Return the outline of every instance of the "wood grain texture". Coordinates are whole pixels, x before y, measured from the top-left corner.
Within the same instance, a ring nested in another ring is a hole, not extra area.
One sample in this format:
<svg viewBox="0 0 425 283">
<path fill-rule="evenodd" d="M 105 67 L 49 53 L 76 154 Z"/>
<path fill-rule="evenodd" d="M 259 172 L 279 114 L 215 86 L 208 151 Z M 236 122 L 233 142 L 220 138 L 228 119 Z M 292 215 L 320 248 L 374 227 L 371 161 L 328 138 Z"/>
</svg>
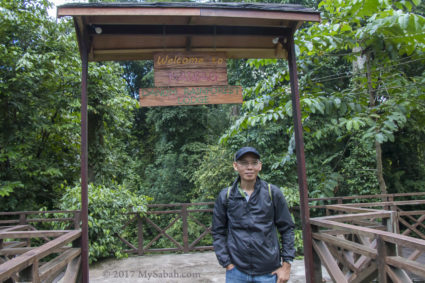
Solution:
<svg viewBox="0 0 425 283">
<path fill-rule="evenodd" d="M 194 68 L 198 69 L 203 68 L 227 68 L 226 53 L 224 52 L 162 52 L 154 54 L 154 67 L 155 71 L 161 69 L 187 69 Z"/>
<path fill-rule="evenodd" d="M 152 88 L 140 89 L 140 107 L 163 106 L 201 105 L 204 104 L 226 104 L 241 103 L 243 102 L 242 93 L 242 86 L 224 86 L 202 87 L 195 86 L 197 87 L 185 87 L 163 88 Z"/>
<path fill-rule="evenodd" d="M 223 68 L 215 69 L 192 69 L 158 70 L 154 70 L 154 83 L 156 87 L 181 86 L 224 86 L 228 84 L 227 79 L 227 69 Z"/>
<path fill-rule="evenodd" d="M 65 245 L 70 242 L 75 240 L 81 236 L 81 231 L 74 230 L 76 231 L 69 231 L 65 234 L 43 245 L 25 253 L 20 256 L 14 258 L 0 265 L 0 281 L 5 280 L 14 274 L 33 264 L 40 259 L 50 254 L 54 250 Z M 44 230 L 39 232 L 45 232 Z"/>
</svg>

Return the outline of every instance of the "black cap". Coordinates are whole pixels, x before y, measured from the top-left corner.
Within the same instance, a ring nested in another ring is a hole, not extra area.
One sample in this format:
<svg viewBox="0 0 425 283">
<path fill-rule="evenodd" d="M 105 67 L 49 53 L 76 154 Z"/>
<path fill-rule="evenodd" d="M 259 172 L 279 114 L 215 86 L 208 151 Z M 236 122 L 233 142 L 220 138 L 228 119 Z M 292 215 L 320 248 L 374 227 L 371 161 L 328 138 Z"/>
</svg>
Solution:
<svg viewBox="0 0 425 283">
<path fill-rule="evenodd" d="M 258 159 L 260 159 L 260 155 L 256 149 L 252 147 L 241 147 L 236 153 L 234 157 L 235 162 L 236 161 L 239 160 L 242 156 L 248 153 L 252 153 L 258 156 Z"/>
</svg>

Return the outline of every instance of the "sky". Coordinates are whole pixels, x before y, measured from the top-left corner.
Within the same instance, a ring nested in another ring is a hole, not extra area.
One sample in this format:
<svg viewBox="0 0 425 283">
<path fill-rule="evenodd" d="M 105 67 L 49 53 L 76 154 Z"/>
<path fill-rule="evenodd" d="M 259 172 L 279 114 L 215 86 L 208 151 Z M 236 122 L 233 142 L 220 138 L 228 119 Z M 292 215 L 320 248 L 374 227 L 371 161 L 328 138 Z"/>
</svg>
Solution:
<svg viewBox="0 0 425 283">
<path fill-rule="evenodd" d="M 50 0 L 54 5 L 48 12 L 51 17 L 56 18 L 56 6 L 62 5 L 63 4 L 72 3 L 79 2 L 77 3 L 85 2 L 89 2 L 86 0 Z"/>
</svg>

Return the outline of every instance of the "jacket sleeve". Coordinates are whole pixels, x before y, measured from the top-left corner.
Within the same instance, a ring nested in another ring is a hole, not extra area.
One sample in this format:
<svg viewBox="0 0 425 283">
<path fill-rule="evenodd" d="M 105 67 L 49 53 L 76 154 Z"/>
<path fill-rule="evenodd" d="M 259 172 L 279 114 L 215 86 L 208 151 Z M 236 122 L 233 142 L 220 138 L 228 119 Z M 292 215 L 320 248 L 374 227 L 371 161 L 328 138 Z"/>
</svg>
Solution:
<svg viewBox="0 0 425 283">
<path fill-rule="evenodd" d="M 219 263 L 221 266 L 225 267 L 231 263 L 230 258 L 227 247 L 227 227 L 228 223 L 226 210 L 227 211 L 226 203 L 227 199 L 226 195 L 227 189 L 223 189 L 219 195 L 216 200 L 213 211 L 212 232 L 214 250 Z"/>
<path fill-rule="evenodd" d="M 295 256 L 294 235 L 294 225 L 287 203 L 283 194 L 276 186 L 273 195 L 273 201 L 275 213 L 275 224 L 279 233 L 281 236 L 281 250 L 280 255 L 283 261 L 289 260 L 293 260 Z"/>
</svg>

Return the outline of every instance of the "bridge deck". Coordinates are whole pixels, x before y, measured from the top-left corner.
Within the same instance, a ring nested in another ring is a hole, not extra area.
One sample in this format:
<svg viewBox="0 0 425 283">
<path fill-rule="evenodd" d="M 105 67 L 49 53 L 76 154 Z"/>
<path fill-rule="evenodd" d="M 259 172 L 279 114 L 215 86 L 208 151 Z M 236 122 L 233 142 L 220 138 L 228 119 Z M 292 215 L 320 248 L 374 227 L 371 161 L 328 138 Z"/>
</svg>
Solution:
<svg viewBox="0 0 425 283">
<path fill-rule="evenodd" d="M 213 252 L 197 252 L 199 253 L 179 254 L 160 254 L 130 257 L 125 259 L 117 260 L 108 260 L 95 264 L 90 267 L 90 282 L 95 283 L 113 283 L 118 282 L 127 283 L 134 282 L 159 282 L 163 283 L 180 282 L 184 283 L 193 282 L 225 282 L 225 270 L 219 265 Z M 294 283 L 301 283 L 305 282 L 304 264 L 303 260 L 295 260 L 291 272 L 291 278 L 289 282 Z M 328 279 L 323 282 L 332 282 L 323 268 L 324 279 Z"/>
</svg>

